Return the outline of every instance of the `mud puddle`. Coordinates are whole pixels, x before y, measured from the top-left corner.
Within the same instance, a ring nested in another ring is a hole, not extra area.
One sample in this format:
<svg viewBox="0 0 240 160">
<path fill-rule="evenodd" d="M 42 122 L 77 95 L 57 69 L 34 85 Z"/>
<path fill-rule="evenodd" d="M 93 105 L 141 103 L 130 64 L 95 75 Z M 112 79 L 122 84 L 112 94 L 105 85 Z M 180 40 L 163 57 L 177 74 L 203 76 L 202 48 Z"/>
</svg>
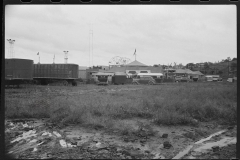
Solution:
<svg viewBox="0 0 240 160">
<path fill-rule="evenodd" d="M 50 159 L 69 158 L 73 159 L 90 158 L 114 158 L 131 159 L 135 158 L 148 159 L 166 159 L 175 158 L 179 159 L 184 158 L 201 158 L 201 156 L 206 156 L 207 151 L 211 150 L 214 146 L 224 147 L 236 143 L 236 136 L 233 132 L 235 128 L 218 134 L 212 135 L 208 138 L 200 137 L 194 138 L 188 135 L 190 133 L 195 132 L 196 128 L 192 127 L 185 127 L 181 126 L 177 127 L 172 127 L 156 126 L 147 121 L 125 120 L 122 122 L 129 124 L 132 129 L 128 132 L 124 132 L 117 130 L 98 130 L 75 125 L 68 126 L 61 129 L 56 128 L 49 123 L 47 119 L 38 120 L 36 119 L 31 119 L 27 120 L 7 120 L 5 123 L 5 139 L 7 151 L 6 152 L 16 158 L 21 158 L 26 159 L 30 158 L 45 159 Z M 191 146 L 187 151 L 183 149 L 188 147 Z M 178 154 L 184 152 L 185 153 L 180 155 Z M 195 154 L 198 152 L 203 154 Z M 218 131 L 221 129 L 215 129 Z M 212 132 L 216 132 L 213 129 Z"/>
<path fill-rule="evenodd" d="M 236 130 L 237 130 L 236 126 L 231 128 L 225 129 L 210 135 L 209 136 L 198 141 L 191 145 L 187 146 L 187 148 L 182 151 L 174 157 L 172 158 L 175 159 L 205 159 L 203 158 L 212 159 L 220 159 L 225 158 L 227 157 L 223 155 L 228 153 L 230 151 L 225 149 L 230 147 L 229 146 L 235 146 L 235 148 L 233 147 L 232 147 L 231 154 L 229 154 L 227 158 L 234 159 L 236 158 L 236 142 L 237 144 L 236 134 Z M 222 156 L 220 153 L 218 152 L 222 152 Z"/>
</svg>

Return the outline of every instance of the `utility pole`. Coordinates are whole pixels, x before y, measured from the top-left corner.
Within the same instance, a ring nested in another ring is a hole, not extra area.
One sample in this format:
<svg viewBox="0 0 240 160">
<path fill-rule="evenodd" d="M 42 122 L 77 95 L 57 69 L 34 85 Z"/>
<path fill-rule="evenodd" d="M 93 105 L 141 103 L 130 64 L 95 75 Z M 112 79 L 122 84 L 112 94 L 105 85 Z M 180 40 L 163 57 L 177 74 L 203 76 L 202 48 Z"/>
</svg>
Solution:
<svg viewBox="0 0 240 160">
<path fill-rule="evenodd" d="M 91 66 L 91 62 L 93 66 L 93 34 L 92 23 L 89 23 L 89 68 Z"/>
<path fill-rule="evenodd" d="M 168 80 L 168 75 L 169 65 L 168 63 L 167 72 L 167 78 Z"/>
<path fill-rule="evenodd" d="M 40 56 L 39 51 L 37 54 L 39 58 L 39 60 L 38 64 L 40 64 Z"/>
<path fill-rule="evenodd" d="M 229 59 L 228 61 L 228 77 L 229 75 Z"/>
<path fill-rule="evenodd" d="M 53 65 L 55 62 L 55 53 L 53 59 Z"/>
<path fill-rule="evenodd" d="M 93 28 L 92 30 L 92 66 L 93 64 Z"/>
<path fill-rule="evenodd" d="M 9 50 L 9 58 L 14 58 L 14 44 L 15 40 L 9 39 L 6 40 L 8 41 L 10 45 Z"/>
<path fill-rule="evenodd" d="M 65 64 L 67 64 L 68 56 L 68 52 L 70 51 L 63 51 L 65 54 L 65 58 L 64 56 L 65 62 Z"/>
</svg>

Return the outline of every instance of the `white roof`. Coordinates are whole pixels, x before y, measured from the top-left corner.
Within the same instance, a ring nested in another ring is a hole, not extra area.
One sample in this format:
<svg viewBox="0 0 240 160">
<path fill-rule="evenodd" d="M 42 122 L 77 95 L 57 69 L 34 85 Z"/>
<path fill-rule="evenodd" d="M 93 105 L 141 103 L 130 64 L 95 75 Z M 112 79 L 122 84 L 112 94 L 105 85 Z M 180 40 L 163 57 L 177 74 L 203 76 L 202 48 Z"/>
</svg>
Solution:
<svg viewBox="0 0 240 160">
<path fill-rule="evenodd" d="M 94 72 L 92 75 L 96 75 L 96 76 L 100 75 L 105 76 L 110 75 L 114 75 L 114 73 L 110 73 L 102 72 L 98 72 L 94 74 Z"/>
<path fill-rule="evenodd" d="M 207 75 L 204 77 L 219 77 L 219 75 Z"/>
<path fill-rule="evenodd" d="M 113 74 L 118 75 L 126 75 L 126 73 L 122 72 L 116 72 Z"/>
<path fill-rule="evenodd" d="M 136 60 L 132 62 L 125 65 L 126 66 L 148 66 Z"/>
<path fill-rule="evenodd" d="M 150 75 L 157 76 L 162 76 L 164 74 L 160 73 L 139 73 L 136 75 L 140 75 L 138 76 L 143 75 L 149 75 L 152 76 Z"/>
</svg>

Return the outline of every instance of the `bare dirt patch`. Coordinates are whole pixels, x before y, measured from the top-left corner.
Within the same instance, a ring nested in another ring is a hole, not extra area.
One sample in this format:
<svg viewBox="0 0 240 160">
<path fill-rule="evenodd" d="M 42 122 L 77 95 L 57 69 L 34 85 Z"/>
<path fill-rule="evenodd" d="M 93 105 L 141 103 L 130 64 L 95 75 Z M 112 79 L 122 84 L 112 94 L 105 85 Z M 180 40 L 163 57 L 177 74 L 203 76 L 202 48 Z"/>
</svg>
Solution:
<svg viewBox="0 0 240 160">
<path fill-rule="evenodd" d="M 54 86 L 31 86 L 27 88 L 6 90 L 5 95 L 5 102 L 6 122 L 5 138 L 6 142 L 6 152 L 18 158 L 51 158 L 55 159 L 62 158 L 134 158 L 151 159 L 172 158 L 189 146 L 213 133 L 226 129 L 229 125 L 233 126 L 236 125 L 236 89 L 233 85 L 229 86 L 219 84 L 192 84 L 188 84 L 148 86 L 134 86 L 130 85 L 118 86 L 105 86 L 83 85 L 78 87 Z M 227 132 L 225 136 L 234 137 L 235 132 L 230 128 L 231 132 Z M 199 154 L 197 158 L 205 157 L 205 154 Z M 214 137 L 216 141 L 221 140 L 221 137 Z M 190 157 L 191 149 L 185 154 Z M 26 120 L 26 118 L 34 118 L 34 120 Z M 228 145 L 220 149 L 228 149 Z M 229 156 L 235 152 L 229 152 Z M 16 122 L 15 118 L 21 119 Z"/>
</svg>

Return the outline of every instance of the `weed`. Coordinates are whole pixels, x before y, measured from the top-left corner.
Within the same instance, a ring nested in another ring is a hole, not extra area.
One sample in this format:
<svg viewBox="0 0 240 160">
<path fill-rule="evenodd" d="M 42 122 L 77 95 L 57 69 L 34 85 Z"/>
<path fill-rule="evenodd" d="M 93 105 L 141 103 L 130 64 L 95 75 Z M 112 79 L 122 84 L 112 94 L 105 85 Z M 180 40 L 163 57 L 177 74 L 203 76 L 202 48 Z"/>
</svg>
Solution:
<svg viewBox="0 0 240 160">
<path fill-rule="evenodd" d="M 107 128 L 114 127 L 118 120 L 137 118 L 148 119 L 154 119 L 154 123 L 158 125 L 197 125 L 197 122 L 202 121 L 218 121 L 224 124 L 236 124 L 237 120 L 237 92 L 236 85 L 231 85 L 219 83 L 184 83 L 176 85 L 142 86 L 146 89 L 139 91 L 126 91 L 118 93 L 118 91 L 111 93 L 105 92 L 107 88 L 117 89 L 115 86 L 107 86 L 81 85 L 81 87 L 68 87 L 48 86 L 48 91 L 45 86 L 25 88 L 24 91 L 27 97 L 23 98 L 24 95 L 20 89 L 16 91 L 6 90 L 5 101 L 5 114 L 7 118 L 50 118 L 52 122 L 68 124 L 69 123 L 78 123 Z M 81 90 L 85 94 L 78 94 L 66 95 L 66 93 L 77 93 Z M 134 85 L 128 85 L 127 88 L 134 88 Z M 27 94 L 28 90 L 34 92 L 31 94 Z M 130 128 L 123 126 L 122 130 Z M 98 93 L 93 89 L 99 89 Z"/>
</svg>

